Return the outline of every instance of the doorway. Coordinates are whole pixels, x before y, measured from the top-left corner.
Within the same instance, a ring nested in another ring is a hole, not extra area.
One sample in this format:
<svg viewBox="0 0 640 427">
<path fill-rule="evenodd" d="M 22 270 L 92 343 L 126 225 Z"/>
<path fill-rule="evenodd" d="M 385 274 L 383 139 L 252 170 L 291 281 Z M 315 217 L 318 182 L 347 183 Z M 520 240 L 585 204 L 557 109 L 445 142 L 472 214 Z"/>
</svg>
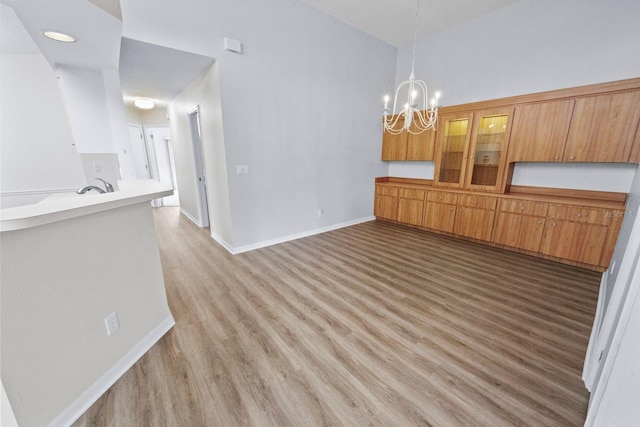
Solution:
<svg viewBox="0 0 640 427">
<path fill-rule="evenodd" d="M 143 126 L 146 143 L 149 162 L 149 170 L 151 178 L 166 186 L 174 189 L 174 194 L 154 201 L 154 206 L 158 207 L 163 206 L 179 206 L 179 199 L 176 180 L 175 167 L 171 144 L 171 136 L 169 127 L 165 126 L 148 126 Z"/>
<path fill-rule="evenodd" d="M 200 217 L 200 227 L 209 227 L 209 218 L 208 199 L 206 183 L 206 175 L 204 157 L 204 152 L 202 143 L 199 106 L 196 105 L 187 112 L 188 116 L 189 126 L 194 156 L 194 163 L 196 175 L 197 193 L 198 205 Z"/>
</svg>

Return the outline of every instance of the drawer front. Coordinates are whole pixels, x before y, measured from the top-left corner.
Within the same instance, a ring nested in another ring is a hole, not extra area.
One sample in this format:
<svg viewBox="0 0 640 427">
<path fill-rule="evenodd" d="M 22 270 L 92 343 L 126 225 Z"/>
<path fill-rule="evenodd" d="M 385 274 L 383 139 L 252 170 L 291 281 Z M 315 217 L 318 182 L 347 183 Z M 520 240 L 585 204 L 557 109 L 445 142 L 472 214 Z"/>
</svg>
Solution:
<svg viewBox="0 0 640 427">
<path fill-rule="evenodd" d="M 399 197 L 407 199 L 424 200 L 426 191 L 424 190 L 416 189 L 404 188 L 400 188 L 399 191 Z"/>
<path fill-rule="evenodd" d="M 491 210 L 495 210 L 497 205 L 497 198 L 493 197 L 474 195 L 465 194 L 459 196 L 458 201 L 458 205 L 463 206 Z"/>
<path fill-rule="evenodd" d="M 568 221 L 588 223 L 592 224 L 609 225 L 611 222 L 611 210 L 586 207 L 557 205 L 549 205 L 548 217 L 555 219 Z"/>
<path fill-rule="evenodd" d="M 543 217 L 547 215 L 549 205 L 548 203 L 536 202 L 527 200 L 513 199 L 501 199 L 500 204 L 500 211 L 502 212 L 517 213 L 525 215 L 538 216 Z"/>
<path fill-rule="evenodd" d="M 393 196 L 397 197 L 399 191 L 398 187 L 389 186 L 385 185 L 376 185 L 376 193 L 379 194 L 389 196 Z"/>
<path fill-rule="evenodd" d="M 428 191 L 427 194 L 427 201 L 432 202 L 442 203 L 449 204 L 453 204 L 453 205 L 457 204 L 458 198 L 458 194 L 445 192 L 435 191 Z"/>
</svg>

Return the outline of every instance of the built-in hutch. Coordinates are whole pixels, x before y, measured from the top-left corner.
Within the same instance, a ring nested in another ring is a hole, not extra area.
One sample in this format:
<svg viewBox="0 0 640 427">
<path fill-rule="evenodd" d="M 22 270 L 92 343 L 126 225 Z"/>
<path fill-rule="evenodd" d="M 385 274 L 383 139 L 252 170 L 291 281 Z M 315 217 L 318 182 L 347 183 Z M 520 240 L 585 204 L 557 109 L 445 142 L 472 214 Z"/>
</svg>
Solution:
<svg viewBox="0 0 640 427">
<path fill-rule="evenodd" d="M 475 241 L 603 272 L 609 265 L 624 214 L 627 194 L 623 193 L 513 186 L 510 182 L 516 162 L 561 162 L 640 163 L 640 78 L 614 82 L 440 108 L 437 130 L 415 135 L 405 132 L 395 136 L 383 131 L 382 160 L 431 160 L 435 162 L 434 180 L 383 177 L 376 179 L 374 214 L 377 218 Z"/>
</svg>

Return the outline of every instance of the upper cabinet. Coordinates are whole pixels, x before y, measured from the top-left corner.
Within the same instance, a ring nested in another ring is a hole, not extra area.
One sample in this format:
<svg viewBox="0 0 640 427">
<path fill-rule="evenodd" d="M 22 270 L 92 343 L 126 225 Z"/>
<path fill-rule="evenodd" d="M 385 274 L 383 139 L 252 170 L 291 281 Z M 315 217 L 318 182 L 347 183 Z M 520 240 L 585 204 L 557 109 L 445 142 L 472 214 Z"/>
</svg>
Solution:
<svg viewBox="0 0 640 427">
<path fill-rule="evenodd" d="M 535 104 L 516 106 L 515 111 L 509 154 L 509 162 L 544 162 L 563 161 L 563 155 L 571 121 L 574 100 L 564 100 L 562 101 L 544 102 Z"/>
<path fill-rule="evenodd" d="M 383 130 L 382 157 L 382 161 L 428 161 L 434 159 L 435 130 L 431 130 L 418 134 L 413 134 L 402 129 L 404 125 L 404 120 L 400 118 L 396 126 L 397 130 L 402 130 L 399 134 L 395 135 L 389 132 Z"/>
<path fill-rule="evenodd" d="M 488 110 L 465 114 L 445 115 L 441 116 L 439 135 L 436 147 L 436 166 L 434 180 L 436 185 L 446 187 L 472 189 L 486 191 L 503 191 L 506 165 L 506 156 L 511 128 L 511 118 L 513 114 L 513 107 Z"/>
<path fill-rule="evenodd" d="M 464 187 L 471 189 L 490 191 L 502 191 L 504 187 L 507 151 L 511 129 L 513 113 L 513 108 L 505 108 L 475 113 L 470 149 L 469 151 L 473 155 L 469 158 L 468 171 Z"/>
<path fill-rule="evenodd" d="M 640 90 L 565 100 L 541 102 L 534 104 L 516 106 L 509 156 L 509 162 L 626 162 L 636 163 L 640 161 L 634 142 L 640 121 Z"/>
<path fill-rule="evenodd" d="M 601 95 L 576 99 L 570 129 L 565 148 L 565 161 L 585 162 L 628 162 L 636 133 L 637 125 L 640 120 L 640 91 Z"/>
<path fill-rule="evenodd" d="M 473 113 L 465 113 L 461 114 L 443 115 L 439 118 L 439 134 L 436 146 L 435 164 L 436 164 L 434 177 L 435 182 L 441 186 L 458 188 L 463 186 L 464 180 L 464 174 L 467 162 L 469 145 L 473 115 Z"/>
</svg>

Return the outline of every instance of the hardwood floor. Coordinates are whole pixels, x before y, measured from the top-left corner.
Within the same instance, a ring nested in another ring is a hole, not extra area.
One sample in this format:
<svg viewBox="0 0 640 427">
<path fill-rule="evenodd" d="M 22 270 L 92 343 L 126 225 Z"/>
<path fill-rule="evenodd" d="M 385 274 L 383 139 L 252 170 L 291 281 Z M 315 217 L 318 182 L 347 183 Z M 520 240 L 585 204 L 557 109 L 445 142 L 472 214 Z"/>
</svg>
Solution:
<svg viewBox="0 0 640 427">
<path fill-rule="evenodd" d="M 155 214 L 168 297 L 177 325 L 78 420 L 75 426 L 311 426 L 338 425 L 361 426 L 515 426 L 578 426 L 584 423 L 588 396 L 580 377 L 600 283 L 598 273 L 376 221 L 233 256 L 208 237 L 209 229 L 199 229 L 173 208 L 155 209 Z"/>
</svg>

